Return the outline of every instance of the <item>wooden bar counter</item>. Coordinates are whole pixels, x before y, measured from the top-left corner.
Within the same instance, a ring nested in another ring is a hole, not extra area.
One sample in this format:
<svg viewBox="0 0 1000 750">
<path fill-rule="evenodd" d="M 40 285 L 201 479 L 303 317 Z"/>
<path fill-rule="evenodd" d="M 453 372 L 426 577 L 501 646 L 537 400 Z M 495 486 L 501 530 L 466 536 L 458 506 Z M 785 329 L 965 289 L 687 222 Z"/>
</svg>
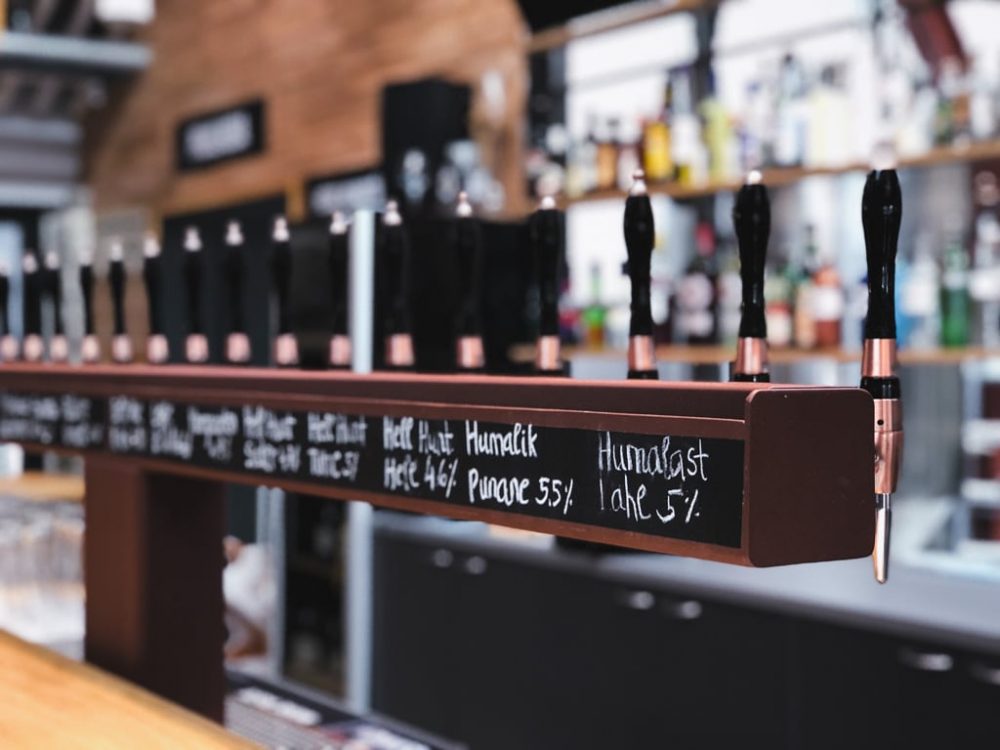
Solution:
<svg viewBox="0 0 1000 750">
<path fill-rule="evenodd" d="M 0 631 L 0 747 L 10 750 L 25 748 L 99 748 L 106 750 L 121 748 L 199 748 L 203 750 L 253 748 L 257 746 L 225 731 L 215 723 L 157 697 L 145 690 L 93 667 L 78 663 Z"/>
</svg>

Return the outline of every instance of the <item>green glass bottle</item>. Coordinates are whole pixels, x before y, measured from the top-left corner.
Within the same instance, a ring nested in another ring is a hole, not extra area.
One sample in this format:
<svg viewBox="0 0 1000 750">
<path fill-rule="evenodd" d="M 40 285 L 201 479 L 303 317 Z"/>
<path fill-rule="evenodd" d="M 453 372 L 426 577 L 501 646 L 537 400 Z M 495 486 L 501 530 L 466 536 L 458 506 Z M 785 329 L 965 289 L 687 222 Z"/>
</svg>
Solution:
<svg viewBox="0 0 1000 750">
<path fill-rule="evenodd" d="M 946 347 L 960 347 L 968 345 L 971 326 L 971 308 L 968 285 L 968 270 L 969 262 L 968 253 L 964 247 L 959 236 L 953 236 L 946 249 L 941 286 L 941 344 Z"/>
<path fill-rule="evenodd" d="M 605 331 L 607 312 L 607 307 L 603 304 L 601 288 L 601 266 L 595 262 L 591 267 L 591 302 L 582 312 L 581 316 L 584 330 L 584 341 L 587 346 L 593 348 L 602 348 L 605 343 Z"/>
</svg>

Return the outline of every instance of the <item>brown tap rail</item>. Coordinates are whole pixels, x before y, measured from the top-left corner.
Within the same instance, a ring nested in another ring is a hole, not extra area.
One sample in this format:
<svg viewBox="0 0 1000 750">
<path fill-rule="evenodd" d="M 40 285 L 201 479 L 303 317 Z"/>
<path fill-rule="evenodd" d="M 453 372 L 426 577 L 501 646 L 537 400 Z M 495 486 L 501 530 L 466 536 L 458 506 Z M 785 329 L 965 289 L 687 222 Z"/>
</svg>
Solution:
<svg viewBox="0 0 1000 750">
<path fill-rule="evenodd" d="M 184 366 L 87 366 L 8 364 L 0 368 L 0 440 L 23 443 L 28 448 L 75 452 L 86 456 L 87 658 L 209 716 L 222 716 L 221 585 L 221 554 L 223 481 L 273 486 L 324 497 L 368 501 L 375 505 L 498 524 L 627 547 L 754 566 L 766 566 L 869 556 L 874 535 L 871 425 L 873 398 L 861 389 L 742 383 L 597 382 L 541 377 L 448 376 L 383 373 L 369 375 Z"/>
</svg>

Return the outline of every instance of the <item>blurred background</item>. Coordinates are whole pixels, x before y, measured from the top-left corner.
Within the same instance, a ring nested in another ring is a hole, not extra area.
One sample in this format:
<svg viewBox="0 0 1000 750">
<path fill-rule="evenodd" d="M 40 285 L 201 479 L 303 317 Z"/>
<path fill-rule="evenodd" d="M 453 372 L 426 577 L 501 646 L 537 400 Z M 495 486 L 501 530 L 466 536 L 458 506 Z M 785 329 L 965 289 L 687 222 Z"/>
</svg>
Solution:
<svg viewBox="0 0 1000 750">
<path fill-rule="evenodd" d="M 414 237 L 415 336 L 419 370 L 442 371 L 452 367 L 450 323 L 458 293 L 453 261 L 441 248 L 442 222 L 464 189 L 485 223 L 487 246 L 487 360 L 490 371 L 516 373 L 530 368 L 539 311 L 524 223 L 542 195 L 554 195 L 566 213 L 560 328 L 576 378 L 625 378 L 629 295 L 620 217 L 632 172 L 644 168 L 654 205 L 653 311 L 662 379 L 726 380 L 738 331 L 740 290 L 731 212 L 734 192 L 750 170 L 761 170 L 773 204 L 765 293 L 775 382 L 856 385 L 867 294 L 859 200 L 867 169 L 897 164 L 905 196 L 896 295 L 906 440 L 889 585 L 878 589 L 865 560 L 754 571 L 664 556 L 567 547 L 548 537 L 378 510 L 350 531 L 367 539 L 368 556 L 346 558 L 348 505 L 263 489 L 232 488 L 228 509 L 227 658 L 255 676 L 301 683 L 363 711 L 374 710 L 475 748 L 708 747 L 747 737 L 766 747 L 989 746 L 1000 738 L 1000 158 L 1000 3 L 989 0 L 641 0 L 628 3 L 593 0 L 5 0 L 0 13 L 0 264 L 10 280 L 10 326 L 22 331 L 21 262 L 26 253 L 59 255 L 65 286 L 65 327 L 75 351 L 82 333 L 76 270 L 81 257 L 95 258 L 98 334 L 110 341 L 110 304 L 103 273 L 112 239 L 122 240 L 129 268 L 129 325 L 141 352 L 147 314 L 140 274 L 143 233 L 161 236 L 166 258 L 179 258 L 184 229 L 197 226 L 208 250 L 221 248 L 226 221 L 241 221 L 249 251 L 263 257 L 276 214 L 303 226 L 325 226 L 332 211 L 380 210 L 389 197 L 399 200 Z M 29 455 L 7 445 L 0 454 L 0 627 L 75 654 L 84 630 L 79 544 L 85 531 L 79 461 Z M 169 292 L 163 313 L 175 353 L 183 340 L 184 291 Z M 269 340 L 266 299 L 248 331 L 256 343 Z M 225 331 L 210 324 L 213 361 L 222 361 Z M 51 332 L 57 312 L 45 308 L 42 328 Z M 267 345 L 255 348 L 257 364 L 268 365 Z"/>
</svg>

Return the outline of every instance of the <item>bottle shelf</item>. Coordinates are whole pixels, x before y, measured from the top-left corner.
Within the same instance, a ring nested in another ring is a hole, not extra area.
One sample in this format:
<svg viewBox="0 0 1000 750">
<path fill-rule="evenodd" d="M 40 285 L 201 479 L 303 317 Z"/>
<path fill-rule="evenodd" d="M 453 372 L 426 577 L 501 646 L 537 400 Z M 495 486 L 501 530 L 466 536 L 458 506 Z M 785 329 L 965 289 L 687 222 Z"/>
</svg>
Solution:
<svg viewBox="0 0 1000 750">
<path fill-rule="evenodd" d="M 898 159 L 897 169 L 913 169 L 961 163 L 968 163 L 1000 158 L 1000 138 L 991 141 L 974 142 L 967 145 L 937 147 L 923 154 Z M 770 188 L 792 185 L 810 177 L 827 176 L 868 172 L 872 166 L 866 162 L 854 162 L 845 165 L 833 167 L 803 167 L 771 168 L 762 170 L 762 182 Z M 738 190 L 743 183 L 742 178 L 687 185 L 671 182 L 660 183 L 648 182 L 648 189 L 651 194 L 666 196 L 679 201 L 695 199 Z M 627 191 L 613 189 L 596 191 L 578 197 L 562 198 L 560 204 L 562 208 L 605 200 L 625 201 Z"/>
</svg>

